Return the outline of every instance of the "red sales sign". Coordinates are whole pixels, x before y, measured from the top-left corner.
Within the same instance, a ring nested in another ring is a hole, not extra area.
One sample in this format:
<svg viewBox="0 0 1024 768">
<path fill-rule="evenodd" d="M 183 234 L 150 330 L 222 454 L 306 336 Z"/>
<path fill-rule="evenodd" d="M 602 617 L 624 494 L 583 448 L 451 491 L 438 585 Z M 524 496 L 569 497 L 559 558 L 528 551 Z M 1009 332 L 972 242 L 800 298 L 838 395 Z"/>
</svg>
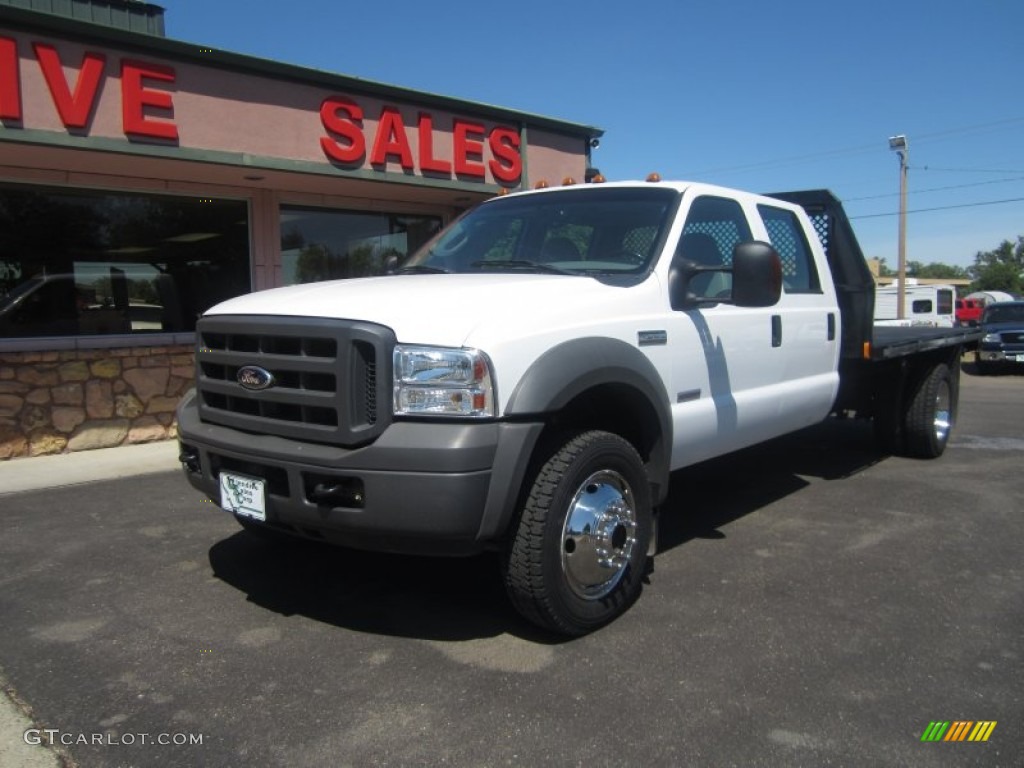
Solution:
<svg viewBox="0 0 1024 768">
<path fill-rule="evenodd" d="M 455 117 L 452 122 L 452 147 L 450 156 L 435 155 L 433 114 L 420 111 L 415 127 L 407 127 L 397 106 L 384 106 L 378 116 L 375 133 L 364 129 L 364 110 L 358 103 L 344 96 L 332 96 L 321 102 L 320 117 L 324 133 L 319 142 L 327 159 L 343 167 L 358 168 L 366 162 L 381 168 L 395 162 L 405 170 L 485 181 L 488 169 L 497 183 L 516 184 L 522 172 L 519 132 L 503 125 L 486 129 L 482 123 Z M 120 62 L 122 129 L 127 137 L 177 142 L 179 138 L 171 90 L 177 80 L 174 67 L 124 58 Z M 85 51 L 80 62 L 63 62 L 55 45 L 35 41 L 31 47 L 61 122 L 68 129 L 87 130 L 107 68 L 107 55 L 100 52 Z M 0 35 L 0 120 L 23 121 L 20 66 L 17 41 Z M 68 80 L 63 65 L 77 66 L 77 75 Z M 414 152 L 410 135 L 416 135 L 418 152 Z"/>
<path fill-rule="evenodd" d="M 452 157 L 435 157 L 433 116 L 426 112 L 419 112 L 415 129 L 418 141 L 419 157 L 415 158 L 406 128 L 398 108 L 384 105 L 379 117 L 375 135 L 368 137 L 363 128 L 364 109 L 353 100 L 338 95 L 324 100 L 319 115 L 327 134 L 319 140 L 323 151 L 332 161 L 344 166 L 361 166 L 369 153 L 369 164 L 382 167 L 390 161 L 397 162 L 404 170 L 427 172 L 450 175 L 453 170 L 457 176 L 484 180 L 488 167 L 496 181 L 503 183 L 516 183 L 522 172 L 519 134 L 514 129 L 498 126 L 488 132 L 482 124 L 458 118 L 453 119 Z M 492 157 L 485 167 L 484 160 L 485 141 Z"/>
</svg>

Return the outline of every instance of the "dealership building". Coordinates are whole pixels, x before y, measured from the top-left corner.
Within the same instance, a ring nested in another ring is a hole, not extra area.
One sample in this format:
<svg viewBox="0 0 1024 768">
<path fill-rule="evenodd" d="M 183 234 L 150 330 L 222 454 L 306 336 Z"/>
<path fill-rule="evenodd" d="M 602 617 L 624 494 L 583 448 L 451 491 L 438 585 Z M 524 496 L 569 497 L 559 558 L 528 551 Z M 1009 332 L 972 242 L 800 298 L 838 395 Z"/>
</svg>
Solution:
<svg viewBox="0 0 1024 768">
<path fill-rule="evenodd" d="M 462 210 L 503 191 L 586 178 L 597 128 L 189 44 L 164 36 L 163 8 L 130 0 L 0 0 L 0 459 L 112 446 L 174 437 L 175 404 L 192 383 L 195 318 L 216 301 L 254 290 L 311 281 L 375 275 L 423 243 Z"/>
</svg>

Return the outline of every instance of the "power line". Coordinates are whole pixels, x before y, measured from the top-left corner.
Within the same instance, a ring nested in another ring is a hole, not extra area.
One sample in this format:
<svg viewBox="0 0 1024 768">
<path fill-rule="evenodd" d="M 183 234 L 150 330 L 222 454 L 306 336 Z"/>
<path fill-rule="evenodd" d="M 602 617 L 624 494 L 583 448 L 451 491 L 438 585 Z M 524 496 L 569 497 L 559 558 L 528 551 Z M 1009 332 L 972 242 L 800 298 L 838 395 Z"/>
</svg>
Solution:
<svg viewBox="0 0 1024 768">
<path fill-rule="evenodd" d="M 736 166 L 707 169 L 689 174 L 695 177 L 700 177 L 715 173 L 727 173 L 790 165 L 813 160 L 850 154 L 857 154 L 877 151 L 879 145 L 873 144 L 842 149 L 830 150 L 798 156 L 794 156 Z"/>
<path fill-rule="evenodd" d="M 1024 176 L 1010 178 L 978 182 L 956 185 L 950 185 L 939 187 L 920 189 L 913 189 L 914 195 L 930 192 L 943 191 L 995 184 L 1024 180 Z M 865 200 L 878 199 L 888 197 L 896 197 L 900 194 L 898 193 L 887 193 L 878 195 L 857 197 L 848 197 L 844 198 L 844 202 L 849 202 Z"/>
<path fill-rule="evenodd" d="M 1024 198 L 1014 198 L 1001 200 L 962 204 L 911 210 L 906 213 L 918 213 L 963 208 L 978 207 L 992 205 L 1024 201 Z M 869 214 L 854 216 L 849 216 L 850 219 L 861 219 L 894 216 L 899 215 L 899 211 L 887 213 Z"/>
<path fill-rule="evenodd" d="M 842 148 L 740 165 L 707 169 L 690 173 L 696 178 L 715 173 L 726 173 L 782 166 L 831 157 L 854 154 L 859 154 L 878 151 L 880 146 L 879 141 L 853 147 Z M 1007 125 L 1024 122 L 1024 116 L 993 121 L 986 123 L 927 134 L 915 134 L 915 144 Z M 1004 171 L 986 171 L 975 172 L 1024 173 L 1018 170 Z M 935 170 L 969 170 L 967 169 L 931 169 Z"/>
<path fill-rule="evenodd" d="M 919 169 L 915 168 L 915 170 L 951 172 L 982 173 L 1006 173 L 1017 174 L 1024 173 L 1022 170 L 1006 170 L 978 169 L 946 168 L 937 168 L 930 166 L 923 166 Z"/>
<path fill-rule="evenodd" d="M 1022 122 L 1024 122 L 1024 117 L 1014 117 L 1012 118 L 1006 118 L 982 124 L 947 130 L 929 134 L 915 134 L 915 142 L 925 141 L 952 136 L 961 135 L 978 132 L 987 129 Z"/>
</svg>

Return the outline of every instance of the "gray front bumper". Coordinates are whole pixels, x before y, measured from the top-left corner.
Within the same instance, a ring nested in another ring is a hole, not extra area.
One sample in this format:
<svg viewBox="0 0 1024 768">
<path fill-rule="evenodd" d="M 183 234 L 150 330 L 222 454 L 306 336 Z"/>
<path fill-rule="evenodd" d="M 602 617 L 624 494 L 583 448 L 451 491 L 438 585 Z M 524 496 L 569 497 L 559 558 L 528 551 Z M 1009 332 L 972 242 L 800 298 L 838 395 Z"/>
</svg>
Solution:
<svg viewBox="0 0 1024 768">
<path fill-rule="evenodd" d="M 359 448 L 347 449 L 249 433 L 200 421 L 194 396 L 185 397 L 178 411 L 178 429 L 186 477 L 193 486 L 219 503 L 219 477 L 221 470 L 266 480 L 267 527 L 291 534 L 362 549 L 429 554 L 469 554 L 493 547 L 500 540 L 513 513 L 530 453 L 543 425 L 539 423 L 466 423 L 395 422 L 375 442 Z M 317 485 L 344 489 L 334 501 L 324 502 L 316 492 Z"/>
</svg>

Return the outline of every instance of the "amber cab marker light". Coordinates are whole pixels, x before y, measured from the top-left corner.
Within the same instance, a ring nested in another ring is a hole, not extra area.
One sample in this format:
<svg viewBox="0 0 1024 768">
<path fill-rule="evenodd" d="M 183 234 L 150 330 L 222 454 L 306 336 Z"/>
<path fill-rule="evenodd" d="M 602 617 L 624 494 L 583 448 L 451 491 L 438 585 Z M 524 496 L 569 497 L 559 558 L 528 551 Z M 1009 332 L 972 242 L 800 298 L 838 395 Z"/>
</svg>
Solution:
<svg viewBox="0 0 1024 768">
<path fill-rule="evenodd" d="M 660 174 L 656 172 L 652 172 L 646 177 L 646 181 L 654 183 L 662 181 Z"/>
<path fill-rule="evenodd" d="M 568 176 L 563 178 L 562 183 L 563 186 L 571 186 L 576 184 L 575 178 Z"/>
<path fill-rule="evenodd" d="M 607 179 L 601 174 L 599 173 L 591 178 L 590 183 L 604 183 Z"/>
<path fill-rule="evenodd" d="M 549 185 L 547 181 L 542 179 L 534 184 L 534 189 L 546 189 Z"/>
</svg>

